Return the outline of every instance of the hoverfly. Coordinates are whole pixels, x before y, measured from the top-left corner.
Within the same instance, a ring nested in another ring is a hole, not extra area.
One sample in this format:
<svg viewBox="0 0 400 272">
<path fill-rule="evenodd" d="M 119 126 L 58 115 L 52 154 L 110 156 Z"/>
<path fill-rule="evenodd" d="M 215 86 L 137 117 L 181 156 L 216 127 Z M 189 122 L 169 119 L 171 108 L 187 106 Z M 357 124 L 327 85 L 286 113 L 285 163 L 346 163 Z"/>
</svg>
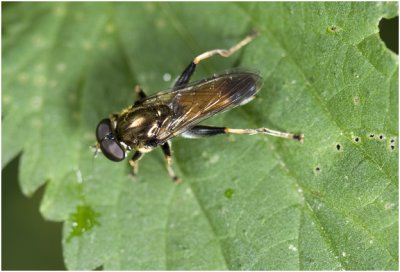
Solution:
<svg viewBox="0 0 400 272">
<path fill-rule="evenodd" d="M 188 83 L 199 62 L 213 56 L 218 55 L 228 57 L 250 42 L 256 37 L 257 33 L 253 32 L 241 41 L 229 49 L 215 49 L 199 55 L 191 62 L 176 81 L 171 90 L 163 92 L 147 97 L 140 86 L 136 86 L 135 91 L 139 98 L 134 104 L 118 113 L 111 114 L 109 118 L 101 120 L 96 129 L 96 152 L 100 150 L 109 159 L 113 161 L 121 161 L 125 159 L 128 151 L 135 151 L 129 162 L 132 168 L 132 174 L 136 176 L 138 169 L 138 162 L 142 155 L 161 145 L 165 157 L 167 171 L 174 181 L 179 182 L 180 180 L 171 167 L 172 159 L 171 155 L 170 140 L 177 135 L 188 138 L 199 138 L 223 134 L 245 134 L 249 135 L 264 134 L 303 141 L 303 134 L 295 134 L 277 131 L 266 128 L 246 129 L 238 129 L 197 125 L 202 121 L 218 113 L 229 110 L 237 106 L 243 105 L 251 101 L 262 87 L 262 79 L 260 74 L 242 71 L 235 71 L 218 75 L 193 83 Z"/>
</svg>

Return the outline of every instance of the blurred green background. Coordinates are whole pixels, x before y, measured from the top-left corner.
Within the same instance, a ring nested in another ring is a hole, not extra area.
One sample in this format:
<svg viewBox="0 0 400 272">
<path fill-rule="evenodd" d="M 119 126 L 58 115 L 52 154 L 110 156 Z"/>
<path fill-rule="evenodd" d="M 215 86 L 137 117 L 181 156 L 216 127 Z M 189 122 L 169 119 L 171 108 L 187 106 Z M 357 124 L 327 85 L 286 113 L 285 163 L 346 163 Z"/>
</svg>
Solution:
<svg viewBox="0 0 400 272">
<path fill-rule="evenodd" d="M 43 191 L 43 189 L 38 192 L 31 198 L 26 198 L 21 192 L 18 183 L 18 173 L 19 157 L 17 157 L 6 166 L 2 171 L 2 270 L 60 270 L 65 269 L 63 262 L 61 244 L 61 234 L 62 224 L 45 221 L 41 216 L 38 210 Z M 382 19 L 380 23 L 380 32 L 381 36 L 388 48 L 398 54 L 398 17 L 390 20 Z M 4 55 L 8 52 L 2 52 Z"/>
</svg>

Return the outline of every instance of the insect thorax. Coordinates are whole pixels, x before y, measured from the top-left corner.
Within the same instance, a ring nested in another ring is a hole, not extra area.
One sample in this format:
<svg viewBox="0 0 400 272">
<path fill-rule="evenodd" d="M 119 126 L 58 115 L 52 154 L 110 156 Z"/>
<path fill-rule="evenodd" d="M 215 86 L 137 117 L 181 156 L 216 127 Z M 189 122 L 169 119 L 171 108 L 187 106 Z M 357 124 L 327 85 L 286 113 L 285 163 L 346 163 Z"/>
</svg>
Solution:
<svg viewBox="0 0 400 272">
<path fill-rule="evenodd" d="M 145 146 L 156 146 L 160 144 L 159 140 L 157 137 L 163 129 L 162 125 L 171 115 L 171 109 L 164 105 L 156 105 L 151 107 L 139 106 L 133 107 L 121 113 L 116 120 L 117 122 L 115 130 L 118 140 L 135 149 L 141 148 Z"/>
</svg>

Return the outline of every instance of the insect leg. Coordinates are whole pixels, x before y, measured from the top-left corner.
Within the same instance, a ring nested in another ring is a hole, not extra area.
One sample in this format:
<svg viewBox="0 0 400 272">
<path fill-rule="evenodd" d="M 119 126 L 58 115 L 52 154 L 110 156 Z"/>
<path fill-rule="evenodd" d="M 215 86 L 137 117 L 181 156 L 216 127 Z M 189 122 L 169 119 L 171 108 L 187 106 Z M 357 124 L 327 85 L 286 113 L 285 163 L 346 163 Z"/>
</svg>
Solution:
<svg viewBox="0 0 400 272">
<path fill-rule="evenodd" d="M 196 57 L 193 61 L 193 63 L 197 64 L 201 61 L 210 57 L 217 55 L 219 55 L 223 57 L 228 57 L 249 43 L 256 37 L 258 33 L 255 31 L 253 31 L 238 43 L 228 49 L 216 49 L 208 51 Z"/>
<path fill-rule="evenodd" d="M 147 96 L 143 90 L 140 85 L 136 85 L 134 90 L 137 95 L 139 99 L 143 99 L 147 97 Z"/>
<path fill-rule="evenodd" d="M 190 78 L 193 74 L 195 70 L 196 66 L 197 65 L 193 62 L 191 62 L 182 73 L 181 75 L 175 83 L 173 87 L 173 90 L 175 90 L 183 87 L 189 82 Z"/>
<path fill-rule="evenodd" d="M 179 183 L 181 182 L 180 178 L 176 175 L 172 168 L 172 157 L 171 150 L 170 146 L 168 142 L 167 142 L 162 145 L 161 146 L 165 157 L 166 163 L 166 167 L 169 175 L 173 180 L 174 182 Z"/>
<path fill-rule="evenodd" d="M 181 134 L 182 137 L 187 138 L 200 138 L 218 135 L 221 134 L 225 134 L 225 127 L 221 127 L 203 126 L 195 126 Z"/>
<path fill-rule="evenodd" d="M 219 55 L 223 57 L 228 57 L 230 56 L 241 48 L 249 43 L 257 36 L 257 32 L 253 31 L 241 41 L 228 49 L 217 49 L 211 50 L 201 54 L 194 58 L 194 60 L 189 64 L 175 83 L 173 89 L 178 89 L 183 87 L 189 82 L 190 78 L 194 72 L 197 64 L 201 61 L 216 55 Z"/>
<path fill-rule="evenodd" d="M 252 135 L 257 134 L 264 134 L 283 138 L 292 139 L 300 141 L 300 143 L 304 143 L 304 134 L 295 134 L 284 132 L 274 130 L 267 128 L 246 129 L 239 129 L 225 128 L 225 133 L 236 134 Z"/>
<path fill-rule="evenodd" d="M 188 138 L 198 138 L 217 135 L 222 134 L 240 134 L 247 135 L 264 134 L 284 138 L 297 140 L 303 143 L 304 139 L 304 134 L 295 134 L 284 132 L 273 130 L 267 128 L 245 129 L 237 129 L 222 127 L 200 126 L 194 126 L 194 127 L 183 133 L 182 136 Z"/>
<path fill-rule="evenodd" d="M 136 85 L 134 89 L 135 92 L 138 97 L 138 99 L 134 102 L 133 106 L 135 106 L 140 105 L 147 96 L 143 90 L 140 86 L 141 85 Z"/>
<path fill-rule="evenodd" d="M 136 176 L 138 172 L 138 163 L 141 158 L 143 155 L 144 154 L 139 151 L 136 151 L 132 157 L 129 161 L 129 163 L 132 168 L 132 172 L 130 173 L 134 176 Z"/>
</svg>

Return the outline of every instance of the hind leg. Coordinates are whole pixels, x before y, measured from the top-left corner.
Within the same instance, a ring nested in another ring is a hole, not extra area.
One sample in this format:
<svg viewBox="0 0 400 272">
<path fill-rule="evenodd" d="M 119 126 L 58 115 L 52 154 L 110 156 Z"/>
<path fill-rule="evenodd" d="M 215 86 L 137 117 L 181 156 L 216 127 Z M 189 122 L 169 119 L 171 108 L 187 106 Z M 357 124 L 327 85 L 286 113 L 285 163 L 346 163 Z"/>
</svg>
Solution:
<svg viewBox="0 0 400 272">
<path fill-rule="evenodd" d="M 172 89 L 178 89 L 182 88 L 187 85 L 191 77 L 195 71 L 196 65 L 201 61 L 216 55 L 219 55 L 223 57 L 229 57 L 237 51 L 249 43 L 257 36 L 257 32 L 254 31 L 251 33 L 238 43 L 228 49 L 216 49 L 205 52 L 195 57 L 193 61 L 189 64 L 175 83 Z"/>
</svg>

